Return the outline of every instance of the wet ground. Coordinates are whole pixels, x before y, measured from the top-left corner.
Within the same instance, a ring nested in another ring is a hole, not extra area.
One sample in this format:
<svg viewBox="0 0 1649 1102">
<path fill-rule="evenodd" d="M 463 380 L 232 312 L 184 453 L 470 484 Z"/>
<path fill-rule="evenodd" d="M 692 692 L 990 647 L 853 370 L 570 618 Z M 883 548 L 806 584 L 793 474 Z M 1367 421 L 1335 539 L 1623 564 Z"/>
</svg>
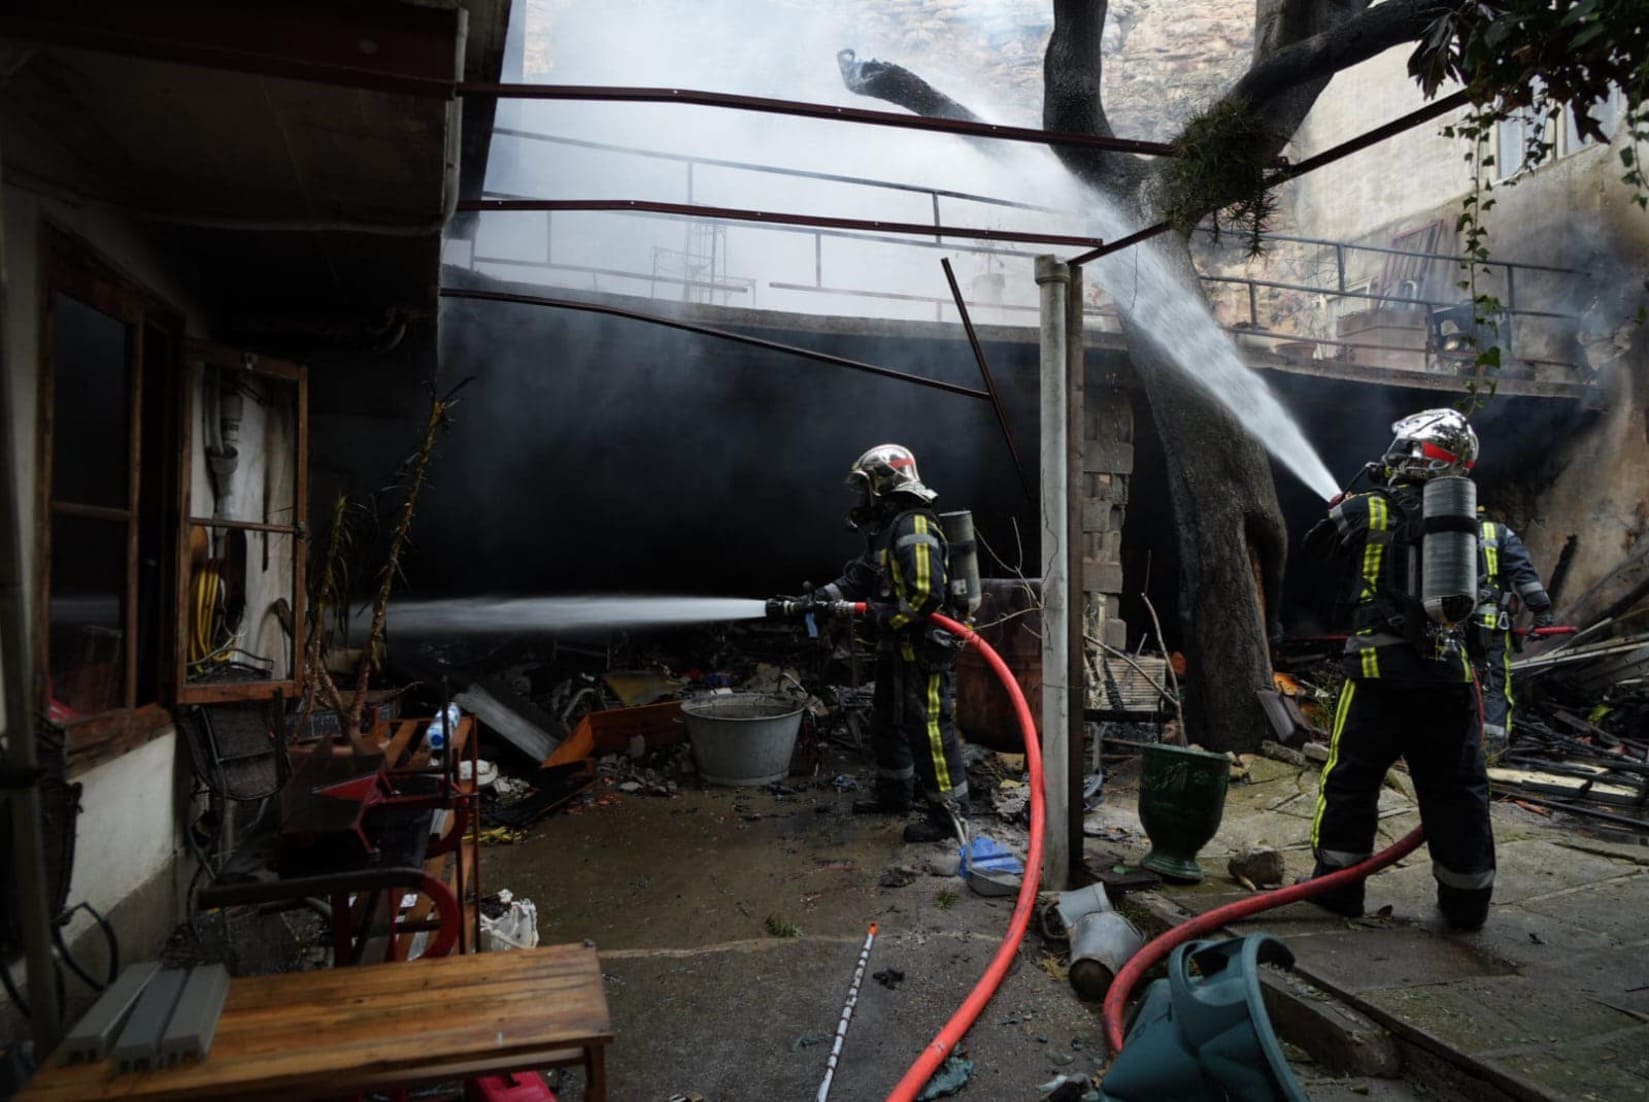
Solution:
<svg viewBox="0 0 1649 1102">
<path fill-rule="evenodd" d="M 661 1099 L 697 1092 L 711 1102 L 812 1097 L 823 1076 L 833 1035 L 869 924 L 879 924 L 868 972 L 899 971 L 906 977 L 892 988 L 866 977 L 830 1097 L 843 1100 L 883 1098 L 982 972 L 1008 923 L 1012 901 L 973 896 L 957 877 L 937 878 L 920 867 L 944 847 L 903 845 L 898 820 L 850 815 L 851 794 L 828 789 L 778 798 L 760 790 L 684 790 L 677 798 L 622 797 L 617 804 L 545 820 L 525 842 L 488 849 L 482 865 L 486 889 L 506 888 L 536 901 L 543 943 L 592 939 L 601 951 L 617 1039 L 608 1058 L 614 1099 Z M 1029 944 L 966 1047 L 977 1068 L 968 1095 L 983 1098 L 1036 1098 L 1038 1086 L 1059 1074 L 1092 1072 L 1102 1048 L 1097 1014 L 1038 964 L 1041 952 Z M 901 865 L 918 871 L 904 887 L 881 887 L 883 874 Z"/>
<path fill-rule="evenodd" d="M 609 1054 L 611 1097 L 622 1102 L 700 1095 L 708 1102 L 812 1098 L 823 1076 L 830 1044 L 869 923 L 880 925 L 867 972 L 902 971 L 905 979 L 890 988 L 867 975 L 830 1097 L 840 1101 L 882 1099 L 971 988 L 997 947 L 1013 901 L 975 896 L 955 877 L 934 877 L 924 867 L 947 847 L 903 845 L 900 821 L 850 814 L 852 794 L 823 784 L 786 797 L 750 789 L 684 788 L 673 798 L 618 794 L 614 803 L 546 818 L 522 842 L 488 848 L 482 861 L 485 890 L 507 889 L 536 903 L 542 943 L 592 940 L 601 951 L 616 1040 Z M 1080 1001 L 1034 934 L 965 1045 L 977 1071 L 960 1097 L 987 1100 L 1038 1099 L 1041 1087 L 1061 1075 L 1090 1075 L 1104 1066 L 1098 1006 Z M 1328 1080 L 1307 1064 L 1298 1068 L 1314 1099 L 1408 1099 L 1422 1096 L 1402 1080 Z M 1013 827 L 977 817 L 975 828 L 1022 847 Z M 1122 829 L 1137 831 L 1131 796 L 1117 796 Z M 882 886 L 883 875 L 902 866 L 916 872 L 903 886 Z M 563 1081 L 562 1099 L 582 1098 L 576 1072 Z M 1103 862 L 1113 845 L 1094 839 L 1089 859 Z"/>
</svg>

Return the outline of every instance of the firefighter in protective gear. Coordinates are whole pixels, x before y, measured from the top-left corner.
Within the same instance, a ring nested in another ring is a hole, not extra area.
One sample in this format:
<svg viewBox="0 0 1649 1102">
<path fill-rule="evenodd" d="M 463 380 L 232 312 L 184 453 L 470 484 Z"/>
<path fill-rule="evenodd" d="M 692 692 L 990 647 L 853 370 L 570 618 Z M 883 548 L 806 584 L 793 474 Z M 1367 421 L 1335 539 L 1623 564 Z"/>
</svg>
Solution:
<svg viewBox="0 0 1649 1102">
<path fill-rule="evenodd" d="M 1433 477 L 1466 474 L 1477 460 L 1477 439 L 1462 415 L 1453 410 L 1429 410 L 1395 423 L 1393 444 L 1384 457 L 1385 482 L 1369 492 L 1342 496 L 1305 538 L 1308 551 L 1342 557 L 1347 562 L 1352 629 L 1343 658 L 1346 681 L 1336 710 L 1329 758 L 1323 770 L 1311 835 L 1318 877 L 1355 864 L 1372 855 L 1380 791 L 1388 769 L 1400 755 L 1408 761 L 1431 854 L 1439 908 L 1453 929 L 1478 929 L 1486 918 L 1495 872 L 1487 774 L 1480 744 L 1480 717 L 1463 632 L 1432 625 L 1421 605 L 1418 572 L 1424 484 Z M 1360 882 L 1314 900 L 1337 913 L 1356 917 L 1363 912 L 1364 885 Z"/>
<path fill-rule="evenodd" d="M 1552 603 L 1521 539 L 1510 526 L 1480 518 L 1479 558 L 1480 602 L 1476 615 L 1478 638 L 1478 671 L 1483 700 L 1483 740 L 1485 753 L 1491 762 L 1497 760 L 1507 748 L 1512 727 L 1513 702 L 1510 663 L 1514 648 L 1513 621 L 1518 603 L 1532 611 L 1534 627 L 1550 627 L 1553 621 Z"/>
<path fill-rule="evenodd" d="M 879 635 L 871 738 L 878 771 L 873 798 L 854 803 L 857 812 L 901 814 L 911 811 L 918 779 L 927 805 L 923 819 L 906 827 L 904 838 L 911 842 L 942 840 L 956 833 L 952 818 L 967 816 L 967 782 L 954 722 L 956 642 L 949 633 L 928 623 L 927 614 L 944 609 L 948 586 L 947 546 L 938 517 L 929 507 L 937 494 L 921 482 L 912 452 L 901 446 L 887 443 L 868 450 L 852 465 L 846 481 L 856 498 L 848 523 L 865 534 L 867 553 L 847 565 L 842 576 L 816 593 L 825 600 L 867 601 Z"/>
</svg>

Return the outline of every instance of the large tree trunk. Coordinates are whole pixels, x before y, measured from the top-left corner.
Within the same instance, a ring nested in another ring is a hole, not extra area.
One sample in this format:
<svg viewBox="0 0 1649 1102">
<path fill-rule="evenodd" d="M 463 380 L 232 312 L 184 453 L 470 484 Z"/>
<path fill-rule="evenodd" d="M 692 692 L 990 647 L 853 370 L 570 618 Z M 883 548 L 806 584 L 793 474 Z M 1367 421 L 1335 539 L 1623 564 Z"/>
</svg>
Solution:
<svg viewBox="0 0 1649 1102">
<path fill-rule="evenodd" d="M 1184 710 L 1187 738 L 1211 750 L 1256 751 L 1270 732 L 1254 694 L 1272 686 L 1267 617 L 1275 618 L 1286 555 L 1286 534 L 1268 457 L 1253 435 L 1125 315 L 1122 324 L 1132 362 L 1142 382 L 1163 447 L 1176 528 L 1179 563 L 1177 608 L 1187 663 Z M 1167 234 L 1141 247 L 1156 249 L 1186 295 L 1203 294 L 1186 240 Z"/>
</svg>

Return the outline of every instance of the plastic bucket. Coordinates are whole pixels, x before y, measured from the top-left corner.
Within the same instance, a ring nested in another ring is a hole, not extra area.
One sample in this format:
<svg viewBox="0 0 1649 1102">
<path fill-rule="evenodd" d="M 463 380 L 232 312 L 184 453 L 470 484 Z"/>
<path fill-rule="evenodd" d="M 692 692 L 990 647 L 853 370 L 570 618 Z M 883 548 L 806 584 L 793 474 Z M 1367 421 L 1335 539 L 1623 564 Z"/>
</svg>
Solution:
<svg viewBox="0 0 1649 1102">
<path fill-rule="evenodd" d="M 717 696 L 685 704 L 681 707 L 699 773 L 708 783 L 731 786 L 759 786 L 782 780 L 787 776 L 804 708 L 798 701 L 777 695 L 749 693 Z"/>
</svg>

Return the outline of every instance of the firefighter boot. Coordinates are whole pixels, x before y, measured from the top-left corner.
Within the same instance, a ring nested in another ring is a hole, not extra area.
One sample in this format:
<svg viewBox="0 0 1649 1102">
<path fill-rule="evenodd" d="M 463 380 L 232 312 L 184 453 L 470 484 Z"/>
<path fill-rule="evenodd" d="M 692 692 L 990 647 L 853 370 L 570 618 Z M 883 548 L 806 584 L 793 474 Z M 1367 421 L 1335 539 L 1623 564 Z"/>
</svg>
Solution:
<svg viewBox="0 0 1649 1102">
<path fill-rule="evenodd" d="M 1472 932 L 1480 929 L 1486 920 L 1493 889 L 1459 889 L 1440 883 L 1437 886 L 1437 900 L 1439 909 L 1451 929 L 1462 932 Z"/>
<path fill-rule="evenodd" d="M 878 778 L 871 797 L 852 801 L 852 811 L 856 814 L 875 814 L 898 815 L 908 814 L 913 809 L 912 782 L 908 779 L 901 780 L 886 778 Z"/>
<path fill-rule="evenodd" d="M 922 819 L 908 825 L 903 832 L 903 840 L 907 843 L 924 843 L 939 842 L 958 837 L 957 819 L 966 821 L 967 813 L 965 805 L 929 801 Z"/>
<path fill-rule="evenodd" d="M 1362 880 L 1309 898 L 1310 902 L 1335 914 L 1349 918 L 1358 918 L 1364 915 L 1365 895 L 1365 885 Z M 1341 870 L 1318 862 L 1310 880 Z"/>
</svg>

